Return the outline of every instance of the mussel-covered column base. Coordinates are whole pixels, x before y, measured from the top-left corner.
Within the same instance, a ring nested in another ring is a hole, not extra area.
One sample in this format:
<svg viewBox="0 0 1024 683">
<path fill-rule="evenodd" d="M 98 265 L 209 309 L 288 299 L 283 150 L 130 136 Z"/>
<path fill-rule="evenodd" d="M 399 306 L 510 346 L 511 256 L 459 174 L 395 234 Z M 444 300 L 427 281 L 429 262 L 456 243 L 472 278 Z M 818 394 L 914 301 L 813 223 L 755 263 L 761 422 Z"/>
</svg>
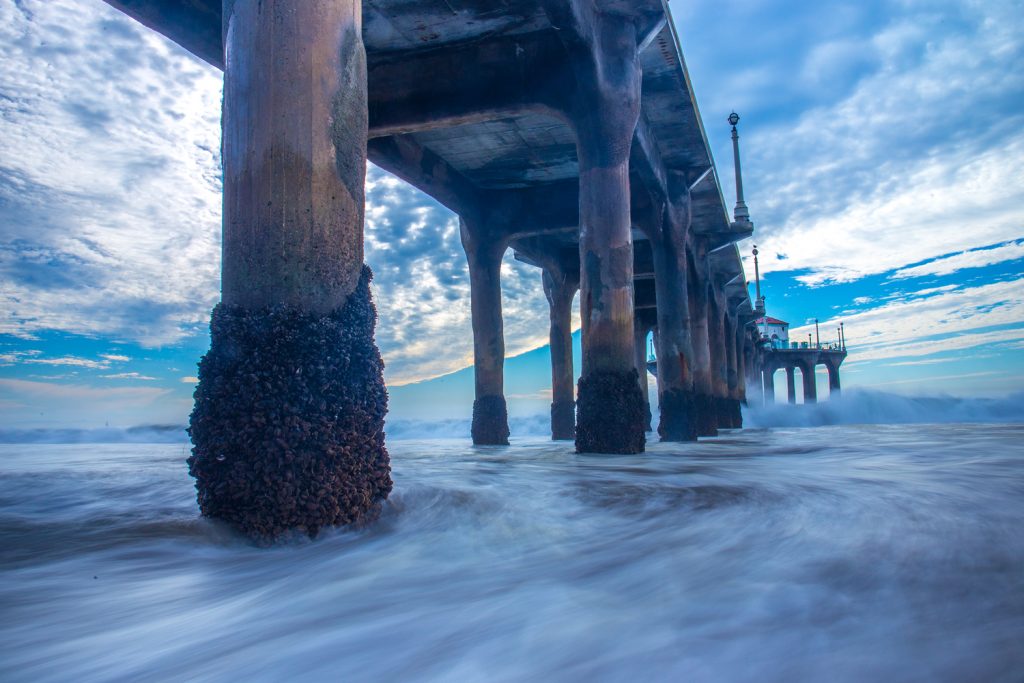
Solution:
<svg viewBox="0 0 1024 683">
<path fill-rule="evenodd" d="M 696 395 L 691 391 L 677 388 L 673 388 L 663 392 L 659 400 L 660 406 L 660 420 L 658 430 L 659 435 L 662 441 L 692 441 L 698 438 Z"/>
<path fill-rule="evenodd" d="M 621 372 L 602 370 L 595 371 L 579 380 L 577 405 L 576 450 L 581 453 L 612 453 L 627 454 L 644 452 L 646 440 L 644 426 L 645 406 L 636 369 Z"/>
<path fill-rule="evenodd" d="M 195 477 L 200 510 L 206 516 L 225 520 L 255 540 L 266 543 L 294 529 L 314 537 L 322 528 L 373 519 L 391 490 L 389 457 L 384 444 L 384 418 L 388 407 L 381 357 L 373 339 L 377 315 L 369 292 L 370 270 L 364 266 L 358 286 L 341 309 L 323 317 L 284 306 L 253 311 L 220 303 L 212 314 L 210 351 L 202 358 L 189 431 L 195 448 L 188 461 L 190 474 Z"/>
<path fill-rule="evenodd" d="M 474 400 L 471 430 L 472 437 L 474 444 L 499 445 L 508 445 L 509 429 L 506 401 L 504 396 L 495 395 L 481 397 Z"/>
</svg>

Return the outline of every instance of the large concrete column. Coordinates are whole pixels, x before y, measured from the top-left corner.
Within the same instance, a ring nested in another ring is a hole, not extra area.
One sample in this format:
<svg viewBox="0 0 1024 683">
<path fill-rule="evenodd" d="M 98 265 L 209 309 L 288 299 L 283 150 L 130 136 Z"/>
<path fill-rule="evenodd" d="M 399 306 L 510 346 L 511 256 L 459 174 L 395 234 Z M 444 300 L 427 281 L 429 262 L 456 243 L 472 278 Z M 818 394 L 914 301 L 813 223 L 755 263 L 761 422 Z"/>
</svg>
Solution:
<svg viewBox="0 0 1024 683">
<path fill-rule="evenodd" d="M 368 289 L 371 275 L 362 260 L 367 121 L 366 65 L 361 35 L 361 3 L 356 0 L 239 0 L 224 2 L 223 29 L 226 62 L 222 116 L 224 187 L 222 301 L 212 313 L 210 351 L 202 358 L 189 430 L 194 446 L 189 462 L 203 515 L 223 519 L 258 541 L 267 542 L 292 529 L 315 536 L 322 527 L 366 520 L 376 514 L 392 487 L 383 430 L 387 399 L 382 376 L 382 361 L 372 338 L 377 316 Z"/>
<path fill-rule="evenodd" d="M 460 216 L 460 230 L 462 242 L 468 261 L 471 291 L 471 312 L 474 352 L 475 396 L 471 432 L 474 445 L 507 445 L 509 434 L 507 408 L 503 390 L 504 343 L 500 276 L 501 262 L 508 243 L 487 217 Z"/>
<path fill-rule="evenodd" d="M 632 277 L 633 269 L 630 205 L 629 158 L 633 134 L 639 116 L 641 75 L 635 23 L 627 18 L 597 12 L 589 1 L 568 3 L 551 0 L 544 4 L 569 48 L 577 89 L 571 108 L 571 120 L 576 134 L 580 189 L 579 195 L 582 341 L 582 375 L 578 387 L 576 444 L 578 452 L 635 453 L 644 451 L 643 404 L 634 359 Z"/>
<path fill-rule="evenodd" d="M 789 404 L 796 404 L 795 383 L 795 367 L 791 365 L 785 367 L 787 383 L 787 400 Z"/>
<path fill-rule="evenodd" d="M 817 399 L 815 370 L 815 366 L 809 363 L 801 366 L 803 383 L 804 399 L 804 404 L 811 404 L 816 403 Z"/>
<path fill-rule="evenodd" d="M 839 372 L 839 366 L 831 363 L 826 363 L 828 374 L 830 393 L 830 398 L 837 397 L 841 394 L 841 390 Z"/>
<path fill-rule="evenodd" d="M 576 270 L 545 268 L 542 275 L 544 291 L 549 304 L 550 324 L 549 340 L 551 353 L 552 377 L 551 429 L 553 440 L 566 440 L 575 438 L 575 409 L 573 375 L 573 358 L 571 328 L 571 309 L 574 296 L 579 287 L 579 274 Z"/>
<path fill-rule="evenodd" d="M 694 385 L 694 408 L 697 436 L 717 436 L 717 423 L 712 378 L 712 366 L 711 345 L 708 321 L 710 305 L 708 294 L 708 287 L 697 278 L 694 260 L 688 262 L 689 272 L 693 274 L 689 281 L 690 303 L 690 332 L 694 355 L 693 371 Z"/>
<path fill-rule="evenodd" d="M 652 250 L 656 289 L 658 338 L 657 343 L 660 418 L 658 432 L 662 441 L 687 441 L 697 439 L 696 410 L 694 392 L 693 360 L 694 354 L 690 325 L 690 301 L 687 278 L 686 236 L 690 223 L 690 195 L 685 183 L 669 183 L 671 196 L 655 225 L 646 227 Z"/>
</svg>

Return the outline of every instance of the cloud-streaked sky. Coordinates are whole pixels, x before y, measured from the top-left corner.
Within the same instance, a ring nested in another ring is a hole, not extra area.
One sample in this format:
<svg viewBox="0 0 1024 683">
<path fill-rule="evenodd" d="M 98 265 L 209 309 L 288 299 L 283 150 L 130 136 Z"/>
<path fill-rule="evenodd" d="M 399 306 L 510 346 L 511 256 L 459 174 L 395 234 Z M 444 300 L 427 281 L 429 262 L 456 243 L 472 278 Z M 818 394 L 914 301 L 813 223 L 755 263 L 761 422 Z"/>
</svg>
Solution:
<svg viewBox="0 0 1024 683">
<path fill-rule="evenodd" d="M 824 338 L 843 320 L 851 348 L 843 383 L 917 393 L 1000 394 L 1024 387 L 1024 10 L 1019 1 L 714 2 L 673 0 L 671 6 L 726 196 L 732 196 L 728 112 L 740 111 L 746 195 L 756 227 L 769 312 L 794 323 L 794 336 L 807 335 L 809 320 L 819 317 Z M 0 0 L 0 418 L 8 426 L 126 424 L 185 421 L 198 358 L 206 349 L 208 313 L 218 298 L 220 189 L 219 151 L 220 73 L 97 0 Z M 380 311 L 378 337 L 396 410 L 413 413 L 423 391 L 411 383 L 460 370 L 471 361 L 468 278 L 455 217 L 430 198 L 372 166 L 368 172 L 367 259 L 376 272 L 375 293 Z M 547 312 L 538 272 L 508 256 L 503 271 L 507 350 L 510 357 L 538 347 L 546 341 Z M 530 354 L 512 390 L 521 411 L 546 411 L 548 379 L 543 352 Z M 465 413 L 472 385 L 463 372 L 434 386 L 446 386 L 437 415 Z"/>
</svg>

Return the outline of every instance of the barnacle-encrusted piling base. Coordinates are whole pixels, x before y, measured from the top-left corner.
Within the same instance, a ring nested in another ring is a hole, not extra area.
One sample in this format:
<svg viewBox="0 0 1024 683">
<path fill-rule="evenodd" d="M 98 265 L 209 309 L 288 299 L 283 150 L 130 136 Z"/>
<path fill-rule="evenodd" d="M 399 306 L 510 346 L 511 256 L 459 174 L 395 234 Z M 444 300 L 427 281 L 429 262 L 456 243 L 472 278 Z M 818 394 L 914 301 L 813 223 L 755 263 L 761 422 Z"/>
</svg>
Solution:
<svg viewBox="0 0 1024 683">
<path fill-rule="evenodd" d="M 695 395 L 696 428 L 698 436 L 704 437 L 717 436 L 718 418 L 717 401 L 716 397 L 706 394 L 699 393 Z"/>
<path fill-rule="evenodd" d="M 645 447 L 644 404 L 637 371 L 633 369 L 626 372 L 598 371 L 580 379 L 578 387 L 576 436 L 576 451 L 582 453 L 606 453 L 623 454 L 642 453 Z"/>
<path fill-rule="evenodd" d="M 285 307 L 253 311 L 221 304 L 214 309 L 211 325 L 211 348 L 201 361 L 189 431 L 194 447 L 188 462 L 190 474 L 195 477 L 201 514 L 225 520 L 256 541 L 269 542 L 294 529 L 314 537 L 323 527 L 367 521 L 375 516 L 393 487 L 383 433 L 387 402 L 380 355 L 373 338 L 377 315 L 368 290 L 372 273 L 365 265 L 357 287 L 344 307 L 324 317 Z"/>
<path fill-rule="evenodd" d="M 552 435 L 552 440 L 571 440 L 575 438 L 575 401 L 556 401 L 551 404 L 551 413 Z"/>
<path fill-rule="evenodd" d="M 506 402 L 504 396 L 492 395 L 482 397 L 474 401 L 471 431 L 473 443 L 479 445 L 508 445 L 509 429 Z"/>
<path fill-rule="evenodd" d="M 663 392 L 660 398 L 660 420 L 658 430 L 661 441 L 693 441 L 697 439 L 696 410 L 696 400 L 694 392 L 676 388 Z"/>
</svg>

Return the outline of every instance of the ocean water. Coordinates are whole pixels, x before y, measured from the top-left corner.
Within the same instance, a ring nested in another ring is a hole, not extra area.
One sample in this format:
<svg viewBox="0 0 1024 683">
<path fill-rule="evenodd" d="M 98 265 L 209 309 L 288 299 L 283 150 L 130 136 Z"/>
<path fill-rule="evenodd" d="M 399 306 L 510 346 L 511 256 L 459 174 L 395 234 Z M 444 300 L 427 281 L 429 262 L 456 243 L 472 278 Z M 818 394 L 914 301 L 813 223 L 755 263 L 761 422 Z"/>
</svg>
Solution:
<svg viewBox="0 0 1024 683">
<path fill-rule="evenodd" d="M 198 518 L 183 444 L 4 444 L 0 453 L 0 681 L 36 681 L 1008 681 L 1024 681 L 1024 425 L 953 423 L 736 430 L 696 444 L 652 444 L 642 456 L 581 456 L 541 437 L 517 437 L 510 448 L 473 448 L 465 439 L 395 440 L 390 443 L 396 487 L 378 523 L 358 531 L 328 531 L 315 541 L 297 539 L 268 549 L 254 548 L 219 524 Z"/>
</svg>

